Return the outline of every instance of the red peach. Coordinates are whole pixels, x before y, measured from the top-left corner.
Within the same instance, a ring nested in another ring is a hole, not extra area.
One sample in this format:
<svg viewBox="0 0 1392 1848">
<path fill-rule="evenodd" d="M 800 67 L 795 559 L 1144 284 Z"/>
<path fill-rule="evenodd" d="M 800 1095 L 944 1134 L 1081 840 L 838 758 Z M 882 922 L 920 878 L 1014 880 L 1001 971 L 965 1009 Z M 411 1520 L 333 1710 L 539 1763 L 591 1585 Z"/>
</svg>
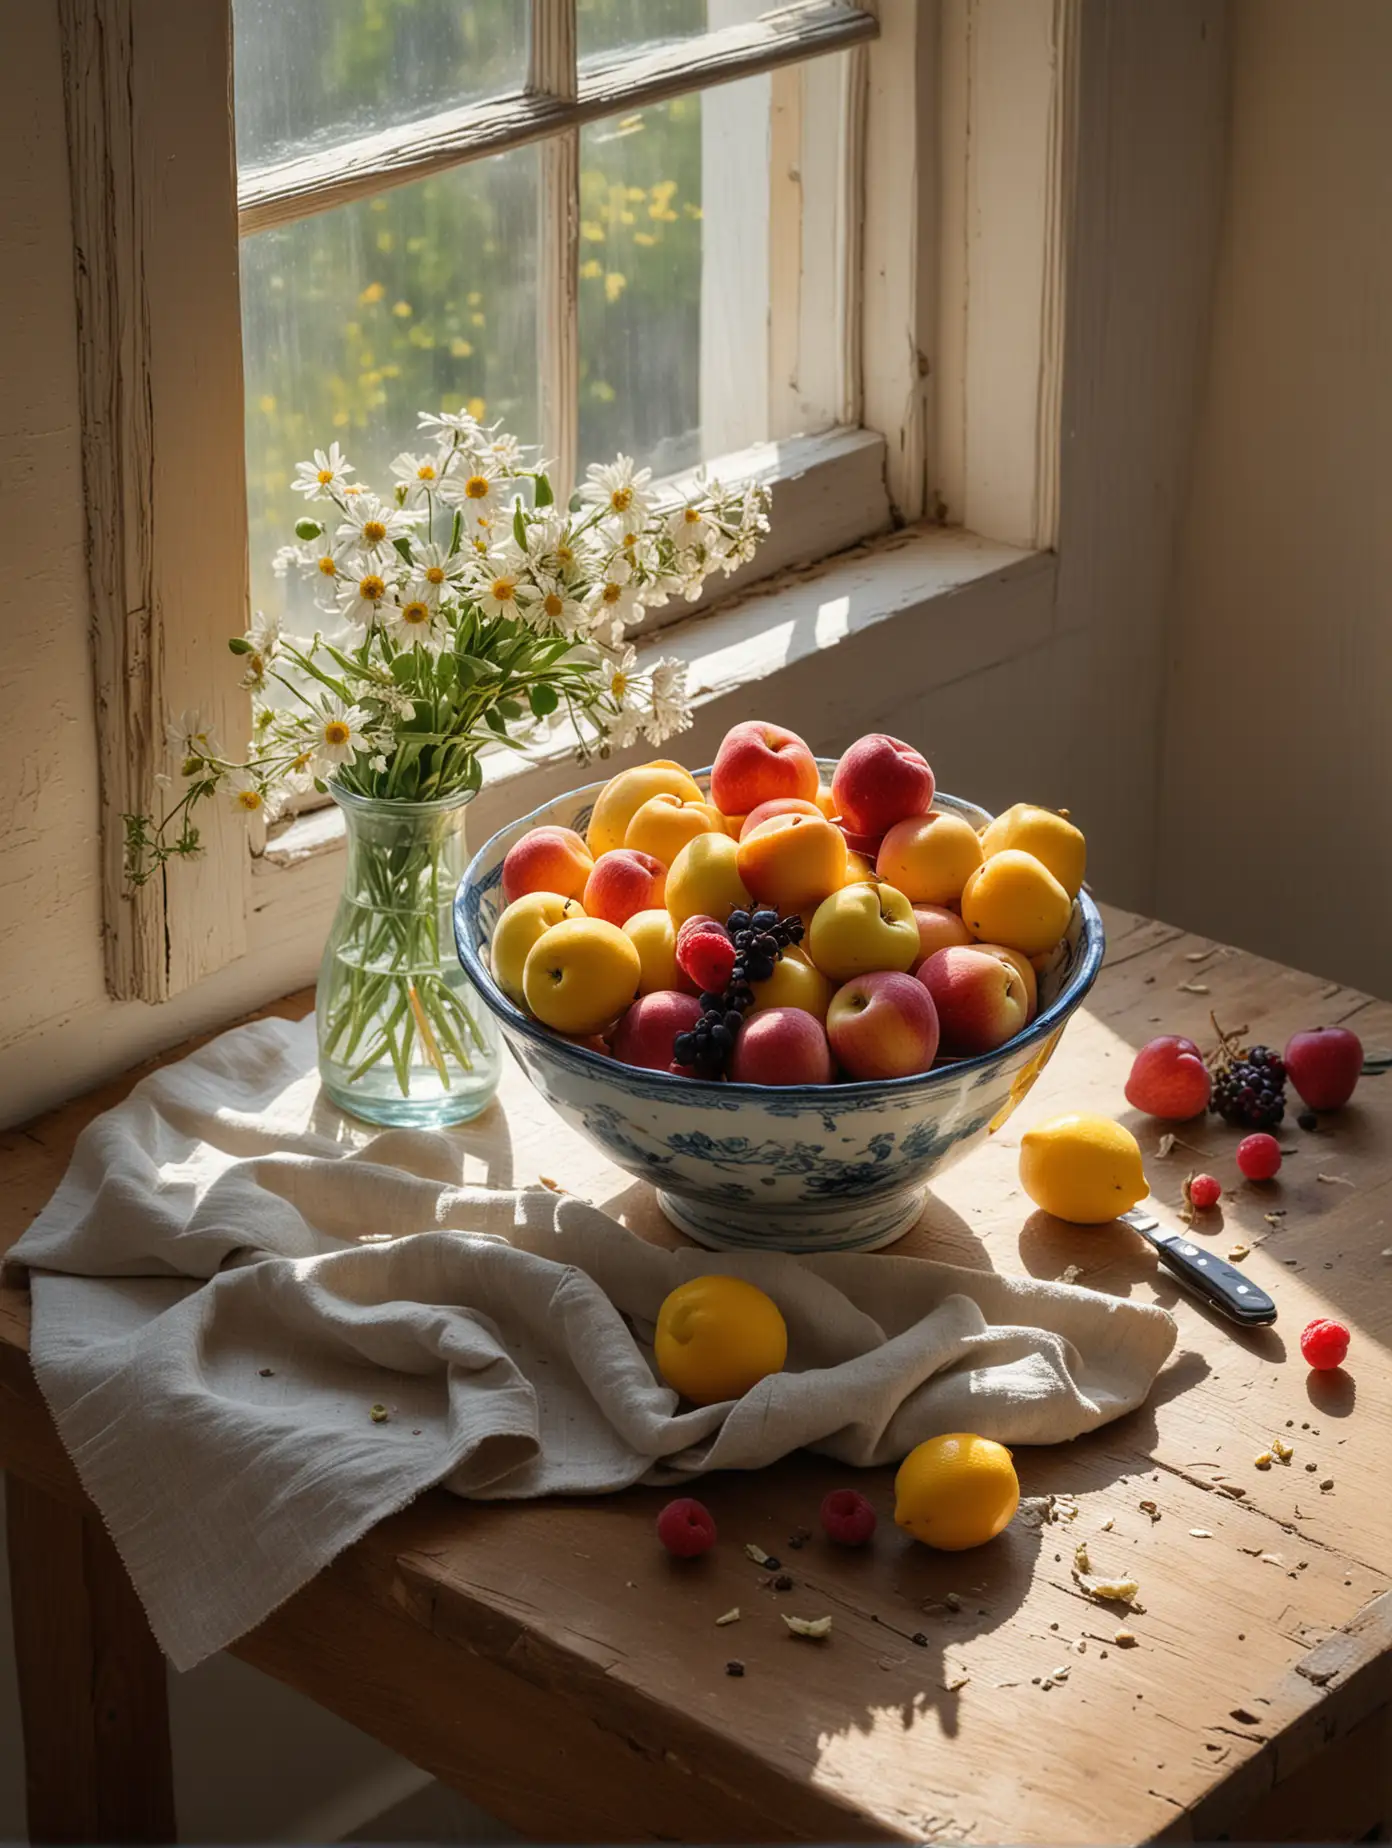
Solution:
<svg viewBox="0 0 1392 1848">
<path fill-rule="evenodd" d="M 742 840 L 754 831 L 761 823 L 781 814 L 798 813 L 824 818 L 819 804 L 792 797 L 785 797 L 762 803 L 742 819 L 737 839 Z"/>
<path fill-rule="evenodd" d="M 1026 997 L 1026 1024 L 1033 1020 L 1038 1008 L 1038 974 L 1033 964 L 1022 952 L 1003 945 L 982 942 L 974 946 L 986 953 L 998 957 L 1019 973 Z"/>
<path fill-rule="evenodd" d="M 827 1032 L 832 1049 L 845 1074 L 852 1079 L 890 1079 L 926 1072 L 932 1064 L 939 1042 L 939 1026 L 935 1004 L 926 987 L 910 975 L 887 970 L 856 976 L 839 988 L 828 1009 Z"/>
<path fill-rule="evenodd" d="M 628 1065 L 661 1071 L 676 1070 L 673 1048 L 677 1035 L 691 1031 L 701 1014 L 699 999 L 672 989 L 640 997 L 625 1012 L 611 1036 L 611 1047 L 614 1058 Z"/>
<path fill-rule="evenodd" d="M 509 905 L 520 897 L 536 891 L 554 892 L 563 898 L 581 899 L 594 864 L 583 837 L 571 829 L 552 824 L 532 829 L 511 847 L 504 859 L 501 878 L 504 898 Z"/>
<path fill-rule="evenodd" d="M 1190 1038 L 1166 1034 L 1151 1040 L 1137 1052 L 1123 1090 L 1129 1104 L 1163 1120 L 1182 1121 L 1199 1115 L 1208 1109 L 1212 1082 L 1200 1049 Z"/>
<path fill-rule="evenodd" d="M 665 903 L 666 867 L 654 857 L 635 849 L 620 848 L 603 853 L 596 861 L 584 888 L 582 902 L 587 917 L 602 919 L 621 928 L 636 912 L 661 907 Z"/>
<path fill-rule="evenodd" d="M 1330 1111 L 1341 1107 L 1350 1099 L 1362 1072 L 1364 1055 L 1361 1041 L 1352 1030 L 1340 1027 L 1322 1027 L 1297 1033 L 1288 1041 L 1284 1054 L 1284 1061 L 1289 1078 L 1302 1099 L 1311 1110 Z"/>
<path fill-rule="evenodd" d="M 1018 969 L 1004 959 L 980 948 L 953 946 L 938 951 L 916 970 L 916 977 L 930 993 L 936 1005 L 944 1047 L 966 1057 L 994 1050 L 1018 1033 L 1027 1023 L 1028 997 Z"/>
<path fill-rule="evenodd" d="M 945 906 L 933 905 L 916 905 L 912 908 L 919 927 L 921 958 L 925 960 L 941 948 L 970 945 L 976 941 L 958 913 Z"/>
<path fill-rule="evenodd" d="M 934 775 L 924 756 L 909 744 L 885 734 L 872 733 L 854 742 L 840 759 L 832 783 L 833 797 L 844 827 L 855 834 L 879 837 L 904 818 L 929 812 L 935 789 Z"/>
<path fill-rule="evenodd" d="M 751 1015 L 739 1030 L 730 1066 L 730 1078 L 737 1082 L 772 1085 L 830 1084 L 835 1068 L 825 1032 L 819 1020 L 801 1008 L 769 1008 Z"/>
<path fill-rule="evenodd" d="M 754 720 L 735 725 L 725 736 L 716 754 L 710 778 L 710 798 L 725 816 L 747 814 L 764 803 L 782 798 L 797 798 L 814 804 L 820 781 L 817 763 L 807 744 L 795 733 L 767 722 Z"/>
</svg>

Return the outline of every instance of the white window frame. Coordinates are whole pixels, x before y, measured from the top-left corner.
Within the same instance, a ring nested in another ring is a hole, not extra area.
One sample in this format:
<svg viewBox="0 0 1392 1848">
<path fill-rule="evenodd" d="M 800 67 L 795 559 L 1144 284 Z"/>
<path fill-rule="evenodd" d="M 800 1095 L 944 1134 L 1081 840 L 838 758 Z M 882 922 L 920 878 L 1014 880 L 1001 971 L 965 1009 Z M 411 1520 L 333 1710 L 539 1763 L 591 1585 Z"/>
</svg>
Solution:
<svg viewBox="0 0 1392 1848">
<path fill-rule="evenodd" d="M 323 932 L 323 893 L 248 855 L 238 818 L 211 805 L 201 821 L 207 852 L 130 895 L 122 878 L 123 815 L 159 805 L 166 714 L 197 705 L 229 741 L 241 737 L 246 714 L 223 648 L 245 620 L 246 572 L 237 234 L 379 189 L 386 165 L 395 184 L 524 140 L 543 143 L 543 265 L 566 312 L 549 318 L 540 361 L 546 451 L 573 458 L 576 358 L 574 184 L 580 124 L 721 79 L 768 70 L 774 83 L 768 375 L 773 441 L 738 462 L 774 484 L 774 530 L 759 572 L 806 565 L 881 529 L 943 514 L 1016 547 L 1052 543 L 1057 459 L 1057 379 L 1076 0 L 795 0 L 759 21 L 577 73 L 572 0 L 534 0 L 531 65 L 524 93 L 365 139 L 349 173 L 317 156 L 262 171 L 237 195 L 231 128 L 231 0 L 60 0 L 72 178 L 92 619 L 102 780 L 101 819 L 108 986 L 115 997 L 162 1001 L 265 945 L 269 911 L 276 941 Z M 826 366 L 826 327 L 839 328 L 840 426 L 817 437 L 795 438 L 811 364 Z M 810 268 L 797 244 L 802 188 L 835 184 L 836 263 Z M 849 159 L 829 161 L 811 89 L 835 73 Z M 1005 335 L 1022 351 L 1005 383 L 985 357 Z M 1023 178 L 1025 202 L 996 210 Z"/>
</svg>

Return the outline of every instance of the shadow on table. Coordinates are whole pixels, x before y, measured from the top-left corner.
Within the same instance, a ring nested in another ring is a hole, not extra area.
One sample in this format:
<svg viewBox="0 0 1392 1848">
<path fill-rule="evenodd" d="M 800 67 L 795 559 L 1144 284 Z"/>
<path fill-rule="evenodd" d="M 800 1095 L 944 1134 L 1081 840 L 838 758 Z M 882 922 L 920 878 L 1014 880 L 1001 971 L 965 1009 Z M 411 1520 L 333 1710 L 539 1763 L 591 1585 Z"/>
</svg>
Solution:
<svg viewBox="0 0 1392 1848">
<path fill-rule="evenodd" d="M 320 1094 L 313 1110 L 308 1130 L 317 1139 L 348 1151 L 348 1159 L 398 1168 L 415 1175 L 449 1185 L 476 1185 L 503 1190 L 514 1186 L 515 1169 L 512 1140 L 506 1113 L 496 1097 L 470 1122 L 430 1130 L 385 1127 L 364 1122 L 346 1114 Z"/>
</svg>

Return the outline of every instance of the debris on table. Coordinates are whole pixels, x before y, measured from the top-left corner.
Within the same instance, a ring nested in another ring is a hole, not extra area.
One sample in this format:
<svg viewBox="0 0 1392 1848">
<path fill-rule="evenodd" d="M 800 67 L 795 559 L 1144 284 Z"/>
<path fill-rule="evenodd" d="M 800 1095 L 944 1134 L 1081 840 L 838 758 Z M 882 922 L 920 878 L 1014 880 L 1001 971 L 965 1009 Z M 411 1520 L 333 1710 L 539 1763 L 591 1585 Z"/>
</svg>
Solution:
<svg viewBox="0 0 1392 1848">
<path fill-rule="evenodd" d="M 380 1424 L 389 1421 L 390 1413 L 387 1407 L 380 1403 L 374 1403 L 370 1408 L 369 1415 L 372 1422 Z"/>
<path fill-rule="evenodd" d="M 1256 1455 L 1253 1460 L 1254 1467 L 1260 1470 L 1269 1470 L 1273 1462 L 1273 1457 L 1270 1450 L 1264 1450 Z"/>
<path fill-rule="evenodd" d="M 1278 1437 L 1274 1437 L 1271 1441 L 1270 1448 L 1272 1455 L 1282 1463 L 1288 1466 L 1293 1456 L 1293 1448 Z"/>
<path fill-rule="evenodd" d="M 1190 1537 L 1198 1538 L 1209 1538 L 1213 1537 L 1211 1530 L 1196 1527 L 1189 1530 Z"/>
<path fill-rule="evenodd" d="M 1139 1509 L 1149 1516 L 1153 1524 L 1158 1522 L 1161 1518 L 1161 1512 L 1153 1499 L 1144 1499 L 1139 1502 Z"/>
<path fill-rule="evenodd" d="M 1321 1172 L 1316 1175 L 1316 1181 L 1327 1184 L 1353 1187 L 1357 1184 L 1348 1177 Z"/>
<path fill-rule="evenodd" d="M 796 1636 L 817 1640 L 825 1638 L 832 1629 L 832 1618 L 828 1615 L 810 1619 L 784 1614 L 783 1620 L 788 1629 Z"/>
<path fill-rule="evenodd" d="M 1138 1639 L 1130 1629 L 1120 1628 L 1114 1632 L 1113 1641 L 1116 1646 L 1124 1648 L 1130 1648 L 1138 1646 Z"/>
<path fill-rule="evenodd" d="M 734 1607 L 715 1619 L 716 1626 L 725 1626 L 741 1620 L 741 1612 L 739 1607 Z"/>
<path fill-rule="evenodd" d="M 1251 1247 L 1243 1242 L 1231 1247 L 1227 1254 L 1228 1262 L 1238 1262 L 1250 1255 Z"/>
<path fill-rule="evenodd" d="M 730 1659 L 725 1666 L 727 1676 L 738 1678 L 743 1677 L 745 1673 L 745 1665 L 743 1661 L 738 1659 Z"/>
<path fill-rule="evenodd" d="M 745 1543 L 744 1550 L 747 1556 L 756 1564 L 770 1570 L 778 1570 L 781 1563 L 776 1557 L 770 1555 L 755 1543 Z"/>
</svg>

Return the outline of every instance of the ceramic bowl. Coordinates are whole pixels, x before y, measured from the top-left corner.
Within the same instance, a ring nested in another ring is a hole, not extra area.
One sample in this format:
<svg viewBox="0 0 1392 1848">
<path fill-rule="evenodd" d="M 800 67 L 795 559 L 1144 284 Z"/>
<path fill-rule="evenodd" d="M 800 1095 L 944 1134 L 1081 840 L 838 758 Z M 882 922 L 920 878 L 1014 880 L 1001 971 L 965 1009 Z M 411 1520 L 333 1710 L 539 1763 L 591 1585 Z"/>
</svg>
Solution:
<svg viewBox="0 0 1392 1848">
<path fill-rule="evenodd" d="M 528 829 L 550 823 L 585 830 L 600 781 L 549 802 L 493 836 L 471 861 L 456 893 L 453 925 L 463 967 L 531 1082 L 564 1119 L 585 1134 L 618 1166 L 654 1187 L 666 1216 L 705 1247 L 810 1253 L 876 1249 L 900 1237 L 918 1217 L 926 1183 L 1000 1126 L 1030 1089 L 1099 972 L 1106 943 L 1100 914 L 1086 891 L 1077 901 L 1065 941 L 1040 979 L 1040 1012 L 1024 1031 L 993 1052 L 902 1079 L 783 1087 L 692 1080 L 628 1066 L 560 1038 L 512 1004 L 491 976 L 485 949 L 502 904 L 501 869 L 505 853 Z M 939 792 L 934 805 L 982 826 L 991 817 L 975 805 Z M 830 781 L 835 761 L 822 761 L 824 781 Z"/>
</svg>

